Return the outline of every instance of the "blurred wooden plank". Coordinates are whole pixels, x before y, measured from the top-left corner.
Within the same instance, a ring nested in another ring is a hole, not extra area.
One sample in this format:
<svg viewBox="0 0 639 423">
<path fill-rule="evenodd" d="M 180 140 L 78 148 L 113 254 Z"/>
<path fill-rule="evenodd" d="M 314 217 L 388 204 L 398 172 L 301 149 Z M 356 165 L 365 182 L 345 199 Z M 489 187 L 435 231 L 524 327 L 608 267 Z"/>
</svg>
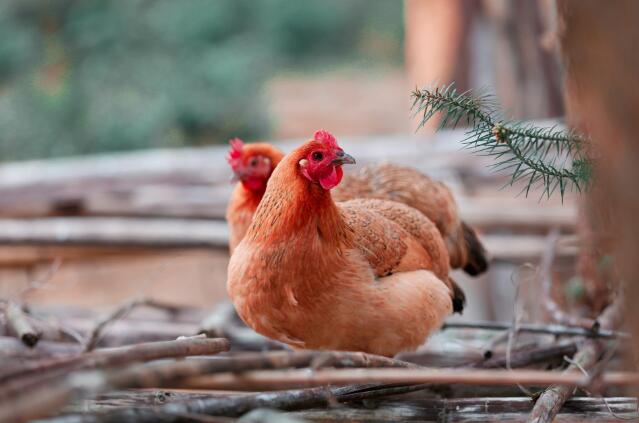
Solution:
<svg viewBox="0 0 639 423">
<path fill-rule="evenodd" d="M 79 209 L 69 210 L 69 214 L 78 214 L 84 216 L 163 217 L 203 219 L 201 218 L 223 219 L 232 185 L 220 185 L 212 187 L 192 186 L 154 186 L 140 187 L 125 194 L 100 190 L 88 192 L 78 204 Z M 460 211 L 463 219 L 469 224 L 482 230 L 504 229 L 546 232 L 551 228 L 555 227 L 568 231 L 574 231 L 577 218 L 577 209 L 575 203 L 557 204 L 541 203 L 514 198 L 500 198 L 494 195 L 488 199 L 457 195 Z M 49 208 L 47 199 L 37 199 L 40 207 L 28 202 L 21 204 L 23 210 L 0 210 L 0 216 L 21 217 L 39 217 L 46 216 L 55 211 Z"/>
<path fill-rule="evenodd" d="M 179 210 L 179 215 L 218 215 L 229 194 L 231 173 L 225 161 L 227 146 L 221 145 L 216 147 L 155 150 L 61 159 L 23 162 L 0 165 L 0 215 L 7 217 L 38 217 L 52 215 L 65 215 L 133 213 L 140 215 L 151 212 L 157 215 L 177 215 L 178 200 L 170 195 L 184 188 L 178 198 L 188 200 Z M 485 160 L 473 158 L 466 153 L 459 151 L 459 141 L 464 134 L 459 131 L 448 131 L 431 138 L 437 141 L 424 148 L 424 138 L 403 136 L 367 137 L 340 140 L 343 146 L 357 157 L 359 165 L 384 160 L 415 166 L 424 171 L 438 173 L 437 169 L 461 169 L 476 176 L 491 177 L 490 173 L 483 167 Z M 303 140 L 274 143 L 284 151 L 289 151 Z"/>
<path fill-rule="evenodd" d="M 541 256 L 547 247 L 547 236 L 523 235 L 486 235 L 480 237 L 486 248 L 493 260 L 497 260 L 513 262 L 537 261 Z M 556 252 L 556 257 L 571 257 L 577 254 L 578 249 L 574 242 L 575 237 L 564 237 L 559 240 Z"/>
<path fill-rule="evenodd" d="M 177 219 L 121 218 L 94 217 L 88 218 L 74 218 L 6 219 L 0 219 L 0 266 L 23 265 L 53 260 L 57 258 L 78 260 L 98 256 L 110 256 L 153 253 L 170 249 L 194 249 L 205 248 L 226 249 L 228 244 L 228 229 L 225 222 L 212 220 Z M 492 235 L 480 236 L 492 257 L 497 260 L 518 262 L 537 259 L 546 247 L 546 237 L 541 235 Z M 576 247 L 563 241 L 558 250 L 558 256 L 570 256 L 576 253 Z"/>
<path fill-rule="evenodd" d="M 128 258 L 153 254 L 158 254 L 158 250 L 153 248 L 122 246 L 117 247 L 107 246 L 85 245 L 0 245 L 0 267 L 27 267 L 39 264 L 51 263 L 56 260 L 61 260 L 66 263 L 72 261 L 90 260 L 96 258 L 122 257 L 124 256 Z M 180 250 L 174 250 L 169 249 L 161 251 L 169 253 L 173 251 L 177 254 Z"/>
<path fill-rule="evenodd" d="M 209 220 L 122 218 L 81 217 L 77 218 L 4 219 L 0 219 L 0 244 L 82 245 L 150 247 L 156 248 L 177 247 L 185 248 L 214 247 L 226 248 L 228 243 L 228 228 L 225 222 Z"/>
<path fill-rule="evenodd" d="M 487 204 L 483 201 L 478 201 L 463 196 L 458 202 L 462 219 L 472 226 L 484 230 L 499 228 L 526 230 L 534 230 L 547 229 L 555 227 L 569 231 L 575 230 L 577 218 L 577 208 L 575 204 L 557 205 L 547 205 L 514 200 L 506 200 L 496 201 L 492 204 Z"/>
</svg>

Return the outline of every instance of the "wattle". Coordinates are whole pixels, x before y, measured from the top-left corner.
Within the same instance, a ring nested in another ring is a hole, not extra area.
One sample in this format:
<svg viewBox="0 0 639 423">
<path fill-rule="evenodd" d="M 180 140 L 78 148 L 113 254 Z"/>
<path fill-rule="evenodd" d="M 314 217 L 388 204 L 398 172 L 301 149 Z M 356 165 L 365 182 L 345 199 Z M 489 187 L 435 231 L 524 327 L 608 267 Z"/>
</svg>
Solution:
<svg viewBox="0 0 639 423">
<path fill-rule="evenodd" d="M 332 166 L 331 172 L 326 175 L 319 178 L 320 185 L 326 190 L 330 190 L 339 184 L 342 179 L 343 175 L 343 171 L 341 166 Z"/>
<path fill-rule="evenodd" d="M 242 180 L 242 184 L 243 184 L 245 188 L 251 191 L 262 191 L 265 187 L 265 181 L 261 178 L 250 177 Z"/>
</svg>

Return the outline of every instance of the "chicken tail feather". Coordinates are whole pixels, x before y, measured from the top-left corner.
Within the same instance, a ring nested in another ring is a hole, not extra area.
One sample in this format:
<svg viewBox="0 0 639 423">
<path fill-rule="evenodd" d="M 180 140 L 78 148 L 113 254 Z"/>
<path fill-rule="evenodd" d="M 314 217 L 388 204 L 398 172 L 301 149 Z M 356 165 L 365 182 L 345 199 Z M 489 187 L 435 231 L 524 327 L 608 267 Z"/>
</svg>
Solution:
<svg viewBox="0 0 639 423">
<path fill-rule="evenodd" d="M 489 266 L 488 261 L 487 252 L 478 238 L 474 230 L 464 222 L 462 222 L 463 237 L 467 253 L 467 262 L 463 269 L 465 272 L 472 276 L 476 276 L 487 271 Z"/>
<path fill-rule="evenodd" d="M 463 314 L 463 310 L 466 302 L 466 298 L 465 294 L 462 289 L 453 279 L 449 277 L 448 279 L 452 292 L 451 292 L 453 308 L 453 312 L 456 313 Z"/>
</svg>

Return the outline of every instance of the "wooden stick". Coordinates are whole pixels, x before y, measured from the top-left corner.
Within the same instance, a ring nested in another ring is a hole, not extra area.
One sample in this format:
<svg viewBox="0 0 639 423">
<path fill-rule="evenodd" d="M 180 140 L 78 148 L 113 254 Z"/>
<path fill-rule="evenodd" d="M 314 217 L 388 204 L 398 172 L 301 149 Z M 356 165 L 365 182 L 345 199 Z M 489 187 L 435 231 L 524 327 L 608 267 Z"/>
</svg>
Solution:
<svg viewBox="0 0 639 423">
<path fill-rule="evenodd" d="M 347 401 L 357 399 L 368 399 L 402 392 L 371 389 L 360 385 L 334 388 L 323 387 L 308 389 L 291 390 L 278 392 L 228 396 L 210 396 L 206 398 L 199 397 L 189 401 L 170 403 L 159 407 L 149 408 L 127 408 L 99 414 L 83 414 L 63 416 L 47 419 L 47 423 L 84 423 L 111 422 L 116 423 L 175 422 L 184 421 L 183 415 L 199 414 L 219 416 L 238 416 L 257 408 L 267 408 L 285 410 L 309 408 L 328 405 L 335 401 Z M 34 414 L 25 414 L 19 417 L 29 417 Z M 0 418 L 4 411 L 0 409 Z"/>
<path fill-rule="evenodd" d="M 289 352 L 280 351 L 260 354 L 251 353 L 241 356 L 206 359 L 202 359 L 134 366 L 120 371 L 104 372 L 99 371 L 76 373 L 54 384 L 45 384 L 39 388 L 31 384 L 30 395 L 26 399 L 23 395 L 11 401 L 11 408 L 5 400 L 5 406 L 0 406 L 0 421 L 11 421 L 42 416 L 57 410 L 73 399 L 85 395 L 103 392 L 109 389 L 140 388 L 157 388 L 169 385 L 175 385 L 185 378 L 208 373 L 233 372 L 240 372 L 251 369 L 277 369 L 293 367 L 323 366 L 344 367 L 397 367 L 411 369 L 418 366 L 388 358 L 361 353 L 306 351 Z M 12 386 L 12 394 L 18 388 L 24 392 L 25 385 Z M 5 408 L 7 414 L 2 413 Z"/>
<path fill-rule="evenodd" d="M 212 374 L 228 372 L 245 372 L 251 370 L 274 369 L 283 369 L 311 367 L 357 367 L 368 368 L 383 367 L 406 368 L 414 369 L 420 367 L 410 363 L 379 356 L 354 352 L 320 351 L 276 351 L 267 353 L 251 353 L 228 357 L 221 357 L 214 360 L 191 360 L 173 363 L 162 363 L 140 366 L 107 375 L 111 386 L 126 388 L 143 388 L 171 386 L 184 379 L 205 374 Z"/>
<path fill-rule="evenodd" d="M 51 395 L 44 395 L 44 399 L 52 397 L 64 398 L 76 390 L 75 382 L 65 382 L 65 377 L 71 377 L 73 371 L 100 368 L 105 368 L 142 361 L 196 355 L 209 355 L 228 350 L 228 342 L 223 339 L 190 338 L 175 341 L 145 344 L 105 351 L 101 350 L 67 359 L 54 360 L 42 363 L 36 362 L 25 368 L 18 369 L 16 373 L 3 374 L 2 388 L 0 392 L 0 398 L 7 402 L 24 392 L 36 392 L 43 386 Z M 99 378 L 102 382 L 100 389 L 106 389 L 111 381 L 106 377 L 107 373 Z M 82 389 L 87 389 L 81 383 Z"/>
<path fill-rule="evenodd" d="M 55 342 L 44 340 L 39 341 L 37 345 L 33 347 L 28 347 L 20 340 L 14 337 L 0 336 L 0 364 L 6 359 L 13 358 L 33 359 L 67 355 L 80 353 L 82 349 L 80 345 L 64 342 Z"/>
<path fill-rule="evenodd" d="M 626 332 L 616 331 L 604 328 L 600 328 L 586 329 L 582 327 L 557 325 L 553 324 L 540 324 L 520 323 L 517 327 L 517 332 L 523 332 L 543 334 L 548 334 L 560 336 L 580 336 L 590 338 L 603 338 L 610 339 L 614 338 L 629 339 L 631 335 Z M 492 322 L 483 322 L 447 322 L 442 326 L 442 330 L 451 329 L 473 329 L 496 330 L 509 330 L 513 327 L 510 323 Z"/>
<path fill-rule="evenodd" d="M 166 310 L 172 313 L 175 313 L 181 309 L 177 306 L 160 303 L 154 300 L 146 298 L 136 299 L 127 302 L 116 309 L 104 318 L 98 322 L 91 332 L 85 345 L 85 351 L 90 351 L 94 349 L 100 337 L 106 326 L 116 321 L 130 313 L 135 308 L 143 306 Z"/>
<path fill-rule="evenodd" d="M 510 368 L 521 368 L 533 364 L 546 362 L 550 360 L 574 355 L 577 350 L 577 345 L 573 342 L 557 345 L 549 345 L 530 349 L 530 348 L 511 353 L 510 364 Z M 506 368 L 508 360 L 505 353 L 503 356 L 493 357 L 487 360 L 478 362 L 472 365 L 472 367 L 483 368 Z"/>
<path fill-rule="evenodd" d="M 294 411 L 283 415 L 298 418 L 307 418 L 312 421 L 404 421 L 409 412 L 412 420 L 427 421 L 479 421 L 494 420 L 501 413 L 518 414 L 530 412 L 532 405 L 529 397 L 488 397 L 452 399 L 428 398 L 413 399 L 408 403 L 399 402 L 395 399 L 385 398 L 384 391 L 370 391 L 366 397 L 357 392 L 350 394 L 346 391 L 333 388 L 329 393 L 333 394 L 334 400 L 342 404 L 338 407 L 318 408 L 329 404 L 330 398 L 326 398 L 324 403 L 314 403 L 309 399 L 293 401 L 293 390 L 266 394 L 276 398 L 278 403 L 284 406 L 278 409 Z M 148 411 L 148 407 L 156 402 L 156 393 L 132 392 L 118 392 L 89 402 L 100 408 L 107 407 L 111 409 L 105 414 L 91 416 L 86 414 L 67 415 L 41 421 L 43 423 L 80 423 L 114 421 L 119 417 L 122 423 L 152 421 L 140 417 L 144 413 L 134 412 L 137 403 Z M 181 413 L 169 413 L 169 404 L 188 404 L 189 410 L 197 410 L 200 416 L 205 412 L 209 415 L 234 417 L 239 415 L 230 407 L 224 407 L 224 398 L 216 394 L 195 394 L 178 391 L 166 391 L 167 404 L 156 410 L 162 413 L 155 416 L 157 420 L 176 421 Z M 587 418 L 597 419 L 609 415 L 608 409 L 601 399 L 581 397 L 570 400 L 569 406 L 571 411 Z M 629 416 L 636 415 L 637 400 L 633 398 L 621 397 L 606 398 L 613 412 Z M 248 412 L 247 405 L 254 405 L 259 408 L 264 407 L 255 401 L 258 394 L 237 396 L 232 403 L 240 405 L 240 411 Z M 374 400 L 374 408 L 348 405 L 352 398 Z M 81 413 L 83 409 L 79 409 L 73 412 Z M 287 396 L 290 401 L 283 401 Z M 199 408 L 196 403 L 203 404 Z"/>
<path fill-rule="evenodd" d="M 530 397 L 481 397 L 477 398 L 458 398 L 450 399 L 426 398 L 401 402 L 397 400 L 383 398 L 374 401 L 373 405 L 366 407 L 345 404 L 337 408 L 316 408 L 308 410 L 290 412 L 285 415 L 302 419 L 306 421 L 339 422 L 353 421 L 358 422 L 379 421 L 390 422 L 407 420 L 425 422 L 496 422 L 504 420 L 511 422 L 523 421 L 533 405 Z M 602 398 L 580 397 L 570 401 L 566 406 L 559 422 L 612 422 L 626 420 L 637 421 L 637 402 L 635 398 L 605 398 L 609 408 Z M 610 413 L 620 416 L 617 420 Z"/>
<path fill-rule="evenodd" d="M 571 387 L 586 387 L 590 382 L 589 378 L 574 372 L 562 373 L 534 370 L 515 370 L 511 371 L 468 369 L 372 369 L 320 370 L 312 373 L 306 370 L 267 371 L 252 371 L 239 374 L 227 373 L 192 377 L 182 382 L 179 387 L 187 389 L 223 389 L 230 390 L 283 389 L 302 386 L 306 387 L 333 384 L 395 383 L 408 384 L 455 384 L 478 385 L 508 385 L 517 384 L 533 386 L 556 384 Z M 601 386 L 634 386 L 639 384 L 639 373 L 631 372 L 610 372 L 602 375 Z"/>
<path fill-rule="evenodd" d="M 538 399 L 528 419 L 528 423 L 537 423 L 552 422 L 566 400 L 574 394 L 576 385 L 568 385 L 555 383 L 555 385 L 548 388 Z M 605 344 L 600 340 L 592 339 L 588 339 L 581 346 L 575 356 L 571 364 L 566 371 L 561 374 L 562 378 L 578 377 L 582 377 L 581 370 L 588 371 L 596 365 L 605 348 Z M 614 302 L 605 309 L 598 319 L 603 329 L 613 329 L 619 326 L 623 320 L 623 296 L 619 293 Z"/>
<path fill-rule="evenodd" d="M 227 339 L 221 338 L 214 338 L 192 337 L 170 341 L 146 343 L 107 349 L 102 349 L 83 354 L 30 362 L 23 365 L 6 369 L 0 369 L 0 383 L 17 376 L 23 377 L 33 374 L 40 375 L 45 372 L 53 370 L 68 372 L 72 370 L 87 369 L 114 366 L 119 366 L 135 362 L 144 362 L 164 358 L 169 358 L 206 355 L 212 355 L 229 350 L 230 345 Z"/>
<path fill-rule="evenodd" d="M 197 327 L 197 323 L 180 322 L 176 320 L 183 314 L 182 313 L 178 315 L 172 315 L 170 320 L 151 320 L 145 319 L 125 318 L 109 323 L 108 330 L 102 332 L 97 341 L 96 348 L 105 347 L 116 347 L 135 343 L 173 340 L 181 336 L 192 336 L 198 334 Z M 62 317 L 67 325 L 82 333 L 89 334 L 96 328 L 96 319 L 71 317 L 66 318 Z"/>
<path fill-rule="evenodd" d="M 34 347 L 40 339 L 40 333 L 34 329 L 28 317 L 21 307 L 13 302 L 7 302 L 5 309 L 5 313 L 9 326 L 20 340 L 21 339 L 24 344 L 29 347 Z"/>
</svg>

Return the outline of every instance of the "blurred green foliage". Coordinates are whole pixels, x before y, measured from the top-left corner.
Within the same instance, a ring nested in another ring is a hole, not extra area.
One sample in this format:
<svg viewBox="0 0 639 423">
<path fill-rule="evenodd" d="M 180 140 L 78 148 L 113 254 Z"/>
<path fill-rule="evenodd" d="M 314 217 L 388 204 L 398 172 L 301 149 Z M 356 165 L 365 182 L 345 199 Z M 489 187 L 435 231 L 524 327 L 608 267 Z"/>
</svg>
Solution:
<svg viewBox="0 0 639 423">
<path fill-rule="evenodd" d="M 0 160 L 32 158 L 154 147 L 204 144 L 224 141 L 232 136 L 251 137 L 268 135 L 268 115 L 262 96 L 263 83 L 276 72 L 293 70 L 314 71 L 347 64 L 391 64 L 401 62 L 402 2 L 387 0 L 1 0 L 0 5 Z"/>
</svg>

